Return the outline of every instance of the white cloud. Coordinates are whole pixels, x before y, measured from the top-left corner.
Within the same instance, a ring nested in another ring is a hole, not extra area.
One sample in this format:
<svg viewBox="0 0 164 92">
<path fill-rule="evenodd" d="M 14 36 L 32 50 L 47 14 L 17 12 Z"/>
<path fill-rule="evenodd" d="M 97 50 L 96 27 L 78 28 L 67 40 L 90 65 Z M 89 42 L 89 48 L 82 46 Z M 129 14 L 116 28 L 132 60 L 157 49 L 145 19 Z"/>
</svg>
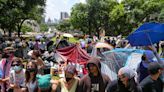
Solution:
<svg viewBox="0 0 164 92">
<path fill-rule="evenodd" d="M 66 6 L 68 4 L 68 0 L 60 0 L 63 1 L 63 2 Z"/>
<path fill-rule="evenodd" d="M 81 3 L 86 3 L 86 0 L 80 0 Z"/>
</svg>

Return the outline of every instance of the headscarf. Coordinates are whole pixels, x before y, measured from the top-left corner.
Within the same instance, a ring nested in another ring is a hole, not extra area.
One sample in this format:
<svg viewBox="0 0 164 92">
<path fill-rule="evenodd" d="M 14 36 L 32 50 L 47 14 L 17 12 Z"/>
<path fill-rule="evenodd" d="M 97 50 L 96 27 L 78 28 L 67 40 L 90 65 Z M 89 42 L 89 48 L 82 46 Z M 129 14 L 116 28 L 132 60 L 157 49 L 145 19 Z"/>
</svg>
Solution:
<svg viewBox="0 0 164 92">
<path fill-rule="evenodd" d="M 132 69 L 128 67 L 124 67 L 120 68 L 120 70 L 118 71 L 118 75 L 124 75 L 130 79 L 136 77 L 136 72 Z"/>
<path fill-rule="evenodd" d="M 76 68 L 74 65 L 67 65 L 67 68 L 66 66 L 65 71 L 71 74 L 76 74 L 77 73 Z"/>
<path fill-rule="evenodd" d="M 154 58 L 154 53 L 153 52 L 149 50 L 145 50 L 144 54 L 146 57 L 148 61 L 149 62 L 142 62 L 143 66 L 146 68 L 147 68 L 149 63 L 154 62 L 156 62 L 152 59 Z"/>
<path fill-rule="evenodd" d="M 152 60 L 154 57 L 154 53 L 152 51 L 148 50 L 147 50 L 143 53 L 145 54 L 147 59 L 150 60 Z"/>
</svg>

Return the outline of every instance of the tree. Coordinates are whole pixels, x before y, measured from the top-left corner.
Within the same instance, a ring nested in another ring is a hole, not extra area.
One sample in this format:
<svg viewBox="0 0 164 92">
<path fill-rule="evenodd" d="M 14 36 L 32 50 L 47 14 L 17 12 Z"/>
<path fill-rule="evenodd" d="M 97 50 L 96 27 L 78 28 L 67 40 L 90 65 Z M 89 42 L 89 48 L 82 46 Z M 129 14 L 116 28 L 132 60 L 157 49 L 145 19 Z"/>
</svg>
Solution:
<svg viewBox="0 0 164 92">
<path fill-rule="evenodd" d="M 26 32 L 32 32 L 34 30 L 30 27 L 25 25 L 22 25 L 22 31 L 24 35 Z"/>
<path fill-rule="evenodd" d="M 126 35 L 132 31 L 145 22 L 160 22 L 159 17 L 160 12 L 161 12 L 164 7 L 163 4 L 164 6 L 163 0 L 123 0 L 122 4 L 124 5 L 126 17 L 125 20 L 126 18 L 126 25 L 128 25 L 127 29 L 124 30 L 128 30 L 125 32 L 125 36 Z"/>
<path fill-rule="evenodd" d="M 24 21 L 28 19 L 35 20 L 39 21 L 41 18 L 41 16 L 43 13 L 44 12 L 45 0 L 1 0 L 0 3 L 0 16 L 1 14 L 0 23 L 0 27 L 4 30 L 9 31 L 9 36 L 11 36 L 11 31 L 17 30 L 18 32 L 18 37 L 20 34 L 21 28 Z"/>
<path fill-rule="evenodd" d="M 56 25 L 56 29 L 57 29 L 64 32 L 69 32 L 67 31 L 71 30 L 71 24 L 69 19 L 65 20 L 63 20 L 59 22 L 60 23 Z"/>
<path fill-rule="evenodd" d="M 75 28 L 79 29 L 85 33 L 89 33 L 90 35 L 94 33 L 95 33 L 99 36 L 100 29 L 101 31 L 102 29 L 106 31 L 110 29 L 109 26 L 109 16 L 108 16 L 110 11 L 117 2 L 112 0 L 87 0 L 87 4 L 84 4 L 80 3 L 73 6 L 71 14 L 71 22 L 74 28 Z"/>
<path fill-rule="evenodd" d="M 139 26 L 145 22 L 162 22 L 163 24 L 164 18 L 164 0 L 122 0 L 122 2 L 120 3 L 116 1 L 118 0 L 86 0 L 86 3 L 84 4 L 80 3 L 76 4 L 72 7 L 71 18 L 70 16 L 71 21 L 70 22 L 74 29 L 79 29 L 85 33 L 88 34 L 97 34 L 99 37 L 100 30 L 105 30 L 108 35 L 118 35 L 120 34 L 127 35 L 137 28 Z"/>
<path fill-rule="evenodd" d="M 46 24 L 42 24 L 44 23 L 40 24 L 40 28 L 41 32 L 47 32 L 48 30 L 48 25 Z"/>
<path fill-rule="evenodd" d="M 88 22 L 88 16 L 87 5 L 86 4 L 78 3 L 79 4 L 75 4 L 72 9 L 70 21 L 71 21 L 71 25 L 73 25 L 74 29 L 78 29 L 84 32 L 85 33 L 87 33 L 89 31 L 88 27 L 89 29 Z"/>
</svg>

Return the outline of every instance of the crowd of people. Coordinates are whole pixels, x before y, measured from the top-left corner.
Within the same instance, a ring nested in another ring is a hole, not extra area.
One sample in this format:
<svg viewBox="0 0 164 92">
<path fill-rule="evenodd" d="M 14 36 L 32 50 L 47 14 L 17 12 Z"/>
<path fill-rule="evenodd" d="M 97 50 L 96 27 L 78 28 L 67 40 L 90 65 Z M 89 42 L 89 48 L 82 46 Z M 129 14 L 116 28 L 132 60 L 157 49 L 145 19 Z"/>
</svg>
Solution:
<svg viewBox="0 0 164 92">
<path fill-rule="evenodd" d="M 164 83 L 162 73 L 163 75 L 163 64 L 159 62 L 153 60 L 154 52 L 151 50 L 145 50 L 145 51 L 141 59 L 142 60 L 138 67 L 137 71 L 135 71 L 126 66 L 119 69 L 117 74 L 118 76 L 117 80 L 112 80 L 106 75 L 101 72 L 101 59 L 96 57 L 91 57 L 87 63 L 85 67 L 88 73 L 83 76 L 78 76 L 78 72 L 76 66 L 76 65 L 67 63 L 63 61 L 59 63 L 55 61 L 56 60 L 52 57 L 54 54 L 56 49 L 66 47 L 71 45 L 66 38 L 60 39 L 60 37 L 56 37 L 56 43 L 55 43 L 49 39 L 44 39 L 44 41 L 37 39 L 34 40 L 30 39 L 29 40 L 16 38 L 17 39 L 7 39 L 1 38 L 0 43 L 0 76 L 1 92 L 163 92 L 163 85 Z M 85 43 L 81 40 L 80 44 L 83 49 L 90 54 L 92 49 L 95 42 L 89 38 Z M 106 42 L 113 45 L 115 47 L 124 48 L 127 44 L 126 40 L 122 41 L 120 45 L 118 45 L 115 39 L 106 38 L 105 41 Z M 45 61 L 52 61 L 54 64 L 50 66 L 58 66 L 54 69 L 49 69 Z M 163 45 L 161 45 L 162 49 L 163 54 Z"/>
</svg>

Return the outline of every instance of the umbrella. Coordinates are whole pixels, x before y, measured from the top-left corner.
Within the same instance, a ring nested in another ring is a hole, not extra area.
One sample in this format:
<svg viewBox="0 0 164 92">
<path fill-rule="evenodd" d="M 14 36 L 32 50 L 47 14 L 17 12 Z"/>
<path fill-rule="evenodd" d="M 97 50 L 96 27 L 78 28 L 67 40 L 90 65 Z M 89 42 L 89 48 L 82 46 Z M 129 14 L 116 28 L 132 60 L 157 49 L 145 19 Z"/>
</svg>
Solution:
<svg viewBox="0 0 164 92">
<path fill-rule="evenodd" d="M 35 37 L 36 39 L 40 39 L 44 37 L 41 35 L 36 35 Z"/>
<path fill-rule="evenodd" d="M 114 47 L 109 44 L 102 42 L 98 42 L 97 44 L 96 42 L 95 48 L 107 48 L 111 50 L 114 49 L 112 48 Z"/>
<path fill-rule="evenodd" d="M 142 25 L 141 25 L 138 29 L 128 36 L 127 38 L 132 46 L 146 46 L 151 45 L 155 43 L 157 43 L 162 40 L 164 40 L 164 24 L 156 23 L 146 23 Z"/>
<path fill-rule="evenodd" d="M 27 54 L 28 56 L 32 56 L 33 52 L 33 50 L 29 51 Z"/>
<path fill-rule="evenodd" d="M 136 70 L 138 65 L 141 61 L 141 57 L 143 54 L 144 50 L 132 49 L 126 49 L 119 48 L 109 51 L 107 51 L 103 53 L 104 57 L 104 61 L 101 62 L 102 67 L 101 68 L 101 72 L 104 73 L 109 76 L 110 79 L 113 80 L 117 79 L 117 74 L 119 69 L 122 67 L 126 66 L 132 69 Z"/>
<path fill-rule="evenodd" d="M 64 37 L 73 38 L 73 35 L 68 33 L 64 33 L 63 35 Z"/>
<path fill-rule="evenodd" d="M 54 37 L 54 34 L 52 33 L 45 36 L 48 38 L 50 38 Z"/>
</svg>

